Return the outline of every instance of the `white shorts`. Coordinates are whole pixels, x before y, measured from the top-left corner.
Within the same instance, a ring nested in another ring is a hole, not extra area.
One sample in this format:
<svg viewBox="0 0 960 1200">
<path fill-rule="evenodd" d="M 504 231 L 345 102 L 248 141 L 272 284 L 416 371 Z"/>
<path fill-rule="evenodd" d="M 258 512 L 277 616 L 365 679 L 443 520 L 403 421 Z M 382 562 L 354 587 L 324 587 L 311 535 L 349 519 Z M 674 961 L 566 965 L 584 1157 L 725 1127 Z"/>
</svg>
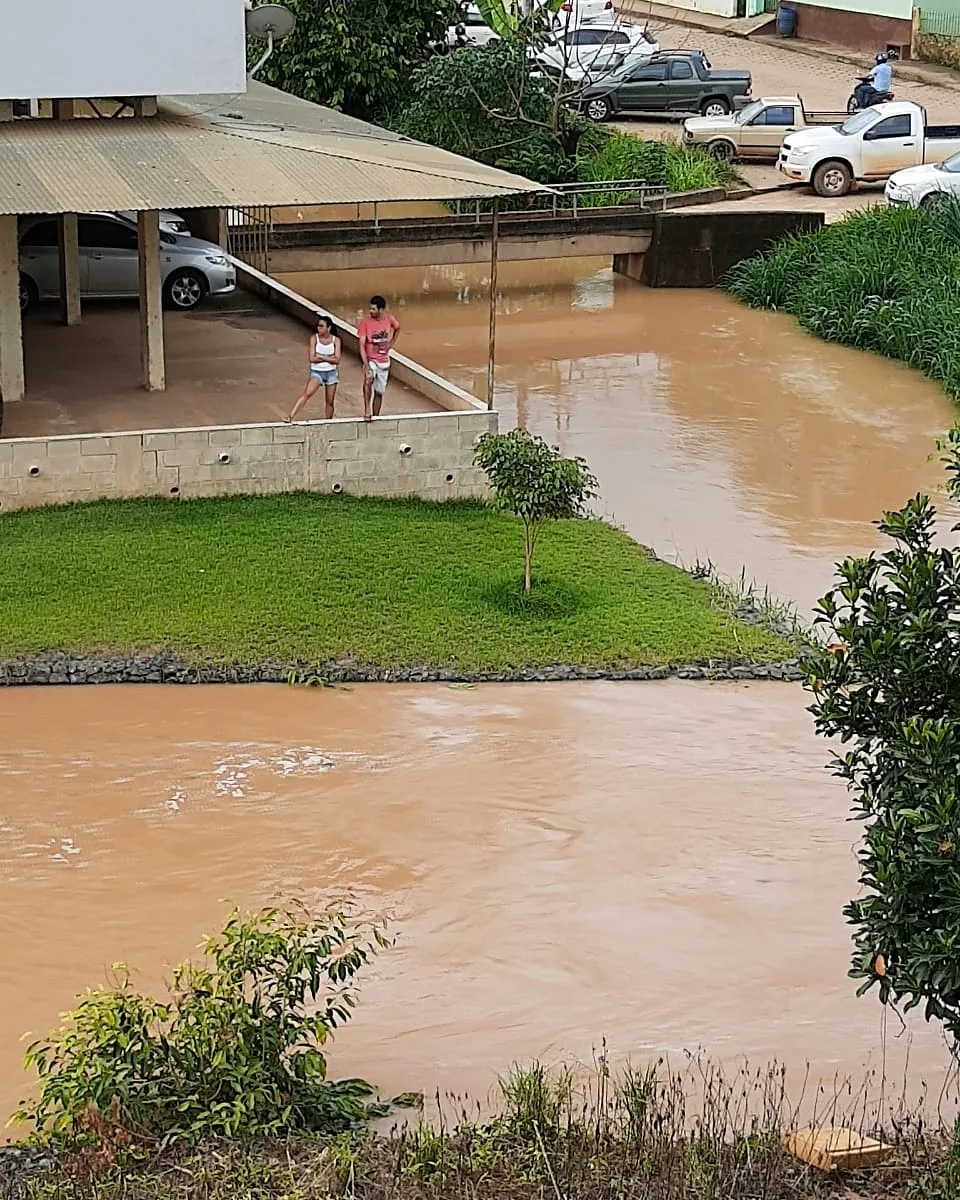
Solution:
<svg viewBox="0 0 960 1200">
<path fill-rule="evenodd" d="M 389 363 L 385 364 L 378 363 L 368 360 L 367 365 L 367 373 L 372 383 L 372 390 L 379 395 L 384 395 L 386 390 L 389 376 L 390 367 Z"/>
</svg>

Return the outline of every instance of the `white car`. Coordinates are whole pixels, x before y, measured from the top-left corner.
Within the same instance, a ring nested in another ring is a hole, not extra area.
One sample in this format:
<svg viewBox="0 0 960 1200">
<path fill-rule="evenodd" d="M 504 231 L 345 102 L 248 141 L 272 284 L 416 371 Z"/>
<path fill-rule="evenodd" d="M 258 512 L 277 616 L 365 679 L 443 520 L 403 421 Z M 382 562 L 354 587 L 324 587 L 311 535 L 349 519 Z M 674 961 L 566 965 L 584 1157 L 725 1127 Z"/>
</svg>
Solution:
<svg viewBox="0 0 960 1200">
<path fill-rule="evenodd" d="M 885 197 L 888 204 L 916 207 L 929 207 L 947 198 L 960 199 L 960 152 L 939 163 L 917 166 L 898 171 L 889 178 L 885 190 Z"/>
<path fill-rule="evenodd" d="M 578 81 L 590 76 L 603 74 L 620 67 L 629 56 L 648 57 L 660 50 L 658 44 L 645 27 L 618 24 L 614 25 L 585 24 L 563 30 L 536 54 L 540 66 L 555 73 L 563 72 L 570 79 Z"/>
<path fill-rule="evenodd" d="M 161 211 L 159 221 L 160 231 L 185 236 L 190 236 L 190 230 L 188 224 L 180 214 L 168 211 Z M 117 214 L 126 220 L 136 223 L 137 219 L 136 211 L 121 211 Z"/>
<path fill-rule="evenodd" d="M 614 9 L 613 0 L 565 0 L 558 11 L 556 21 L 558 25 L 591 23 L 598 21 L 610 21 L 614 15 Z"/>
<path fill-rule="evenodd" d="M 449 48 L 474 47 L 484 46 L 497 37 L 496 32 L 485 23 L 477 5 L 473 3 L 467 3 L 462 6 L 461 19 L 457 24 L 449 27 L 446 34 L 446 43 Z"/>
</svg>

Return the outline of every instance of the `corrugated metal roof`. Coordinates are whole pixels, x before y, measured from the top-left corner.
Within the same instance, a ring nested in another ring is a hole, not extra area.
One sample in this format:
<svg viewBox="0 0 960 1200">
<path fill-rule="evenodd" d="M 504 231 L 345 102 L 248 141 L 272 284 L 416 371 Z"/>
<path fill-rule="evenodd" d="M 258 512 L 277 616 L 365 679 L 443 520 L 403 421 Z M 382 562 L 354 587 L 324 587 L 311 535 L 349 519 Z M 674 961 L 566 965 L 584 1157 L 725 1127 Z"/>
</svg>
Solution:
<svg viewBox="0 0 960 1200">
<path fill-rule="evenodd" d="M 78 119 L 61 122 L 41 118 L 0 123 L 0 214 L 207 207 L 310 205 L 397 201 L 419 201 L 496 196 L 543 189 L 542 185 L 421 143 L 414 142 L 257 84 L 248 97 L 179 98 L 165 101 L 157 118 Z"/>
</svg>

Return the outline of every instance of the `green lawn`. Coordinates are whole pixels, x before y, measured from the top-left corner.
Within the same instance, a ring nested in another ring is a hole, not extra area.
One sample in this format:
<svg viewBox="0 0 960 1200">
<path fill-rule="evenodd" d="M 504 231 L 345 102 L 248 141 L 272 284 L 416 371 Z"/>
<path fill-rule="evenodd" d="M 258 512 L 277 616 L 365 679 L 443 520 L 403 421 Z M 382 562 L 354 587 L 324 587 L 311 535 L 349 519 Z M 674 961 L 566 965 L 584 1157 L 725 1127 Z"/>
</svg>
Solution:
<svg viewBox="0 0 960 1200">
<path fill-rule="evenodd" d="M 367 500 L 307 494 L 192 501 L 121 501 L 7 514 L 0 518 L 0 656 L 51 650 L 124 652 L 165 648 L 187 659 L 235 663 L 352 661 L 381 667 L 434 666 L 497 670 L 562 662 L 594 667 L 677 663 L 706 659 L 771 660 L 790 656 L 784 644 L 762 630 L 737 623 L 712 607 L 708 590 L 680 571 L 657 561 L 624 534 L 598 521 L 569 521 L 545 529 L 536 562 L 543 579 L 538 603 L 528 610 L 515 603 L 522 562 L 519 523 L 478 504 Z"/>
</svg>

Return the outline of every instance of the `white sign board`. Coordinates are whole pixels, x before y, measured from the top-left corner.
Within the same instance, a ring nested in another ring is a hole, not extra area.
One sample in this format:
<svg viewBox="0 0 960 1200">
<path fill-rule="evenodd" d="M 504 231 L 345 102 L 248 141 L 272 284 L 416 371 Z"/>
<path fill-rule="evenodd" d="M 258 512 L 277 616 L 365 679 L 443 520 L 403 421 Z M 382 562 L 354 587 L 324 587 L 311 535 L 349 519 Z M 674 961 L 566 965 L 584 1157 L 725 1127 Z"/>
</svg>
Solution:
<svg viewBox="0 0 960 1200">
<path fill-rule="evenodd" d="M 98 98 L 155 95 L 236 94 L 246 90 L 244 0 L 0 0 L 0 99 Z"/>
</svg>

